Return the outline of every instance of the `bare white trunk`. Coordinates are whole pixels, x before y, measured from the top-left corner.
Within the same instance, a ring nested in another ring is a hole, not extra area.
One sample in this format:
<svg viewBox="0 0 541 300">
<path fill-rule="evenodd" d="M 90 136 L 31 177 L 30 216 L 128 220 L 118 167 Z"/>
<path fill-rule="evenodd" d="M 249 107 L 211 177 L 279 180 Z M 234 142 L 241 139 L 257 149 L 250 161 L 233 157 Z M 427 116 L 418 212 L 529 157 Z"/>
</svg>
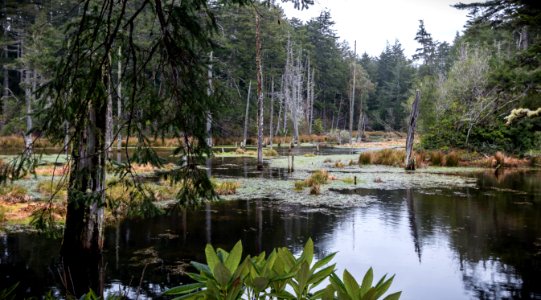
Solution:
<svg viewBox="0 0 541 300">
<path fill-rule="evenodd" d="M 251 89 L 251 81 L 249 81 L 249 85 L 246 103 L 245 121 L 244 128 L 244 133 L 243 138 L 242 147 L 246 147 L 247 136 L 248 124 L 249 106 L 250 97 Z"/>
<path fill-rule="evenodd" d="M 273 146 L 273 126 L 274 102 L 274 77 L 272 77 L 271 80 L 271 90 L 270 107 L 270 111 L 269 130 L 269 139 L 270 147 L 272 150 Z"/>
<path fill-rule="evenodd" d="M 105 75 L 107 79 L 107 94 L 106 111 L 106 122 L 105 143 L 105 150 L 108 152 L 112 151 L 113 133 L 113 102 L 111 72 L 113 71 L 111 70 L 112 62 L 111 56 L 109 53 L 108 60 L 107 69 L 104 71 L 108 74 Z"/>
<path fill-rule="evenodd" d="M 260 27 L 260 16 L 256 11 L 256 68 L 257 86 L 258 108 L 257 123 L 258 131 L 257 154 L 257 167 L 260 171 L 263 166 L 263 155 L 262 151 L 263 143 L 263 94 L 262 88 L 263 82 L 262 73 L 261 50 Z"/>
<path fill-rule="evenodd" d="M 207 112 L 206 129 L 206 142 L 209 147 L 213 147 L 212 136 L 212 116 L 210 112 Z M 211 50 L 209 58 L 210 63 L 208 67 L 208 80 L 207 95 L 210 96 L 212 95 L 212 76 L 213 78 L 212 67 L 213 53 Z"/>
<path fill-rule="evenodd" d="M 120 151 L 122 147 L 122 51 L 120 46 L 119 45 L 118 52 L 118 68 L 117 73 L 118 77 L 117 78 L 118 82 L 117 89 L 117 150 Z"/>
<path fill-rule="evenodd" d="M 353 143 L 353 137 L 352 133 L 353 125 L 354 108 L 355 100 L 356 80 L 356 40 L 354 43 L 354 47 L 353 68 L 353 77 L 352 90 L 350 102 L 350 106 L 349 133 L 349 143 Z"/>
<path fill-rule="evenodd" d="M 25 87 L 25 97 L 26 115 L 25 120 L 26 118 L 26 130 L 24 135 L 25 147 L 26 150 L 31 151 L 32 149 L 32 137 L 31 133 L 32 125 L 32 116 L 31 118 L 32 110 L 32 98 L 31 81 L 31 77 L 33 72 L 29 70 L 23 71 Z"/>
</svg>

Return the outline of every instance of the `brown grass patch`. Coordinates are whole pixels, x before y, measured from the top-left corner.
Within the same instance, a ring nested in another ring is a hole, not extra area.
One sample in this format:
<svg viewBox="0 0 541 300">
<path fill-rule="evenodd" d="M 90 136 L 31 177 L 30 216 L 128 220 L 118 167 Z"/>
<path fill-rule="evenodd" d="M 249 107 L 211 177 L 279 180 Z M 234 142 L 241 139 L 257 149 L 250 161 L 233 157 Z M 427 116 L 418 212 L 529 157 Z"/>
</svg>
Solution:
<svg viewBox="0 0 541 300">
<path fill-rule="evenodd" d="M 229 181 L 223 181 L 225 182 L 214 183 L 214 187 L 215 191 L 218 195 L 231 195 L 236 193 L 237 188 L 239 188 L 241 183 Z"/>
<path fill-rule="evenodd" d="M 66 164 L 58 166 L 59 165 L 50 165 L 40 166 L 36 168 L 35 169 L 35 173 L 36 175 L 55 176 L 61 176 L 67 174 L 69 171 L 69 166 Z"/>
</svg>

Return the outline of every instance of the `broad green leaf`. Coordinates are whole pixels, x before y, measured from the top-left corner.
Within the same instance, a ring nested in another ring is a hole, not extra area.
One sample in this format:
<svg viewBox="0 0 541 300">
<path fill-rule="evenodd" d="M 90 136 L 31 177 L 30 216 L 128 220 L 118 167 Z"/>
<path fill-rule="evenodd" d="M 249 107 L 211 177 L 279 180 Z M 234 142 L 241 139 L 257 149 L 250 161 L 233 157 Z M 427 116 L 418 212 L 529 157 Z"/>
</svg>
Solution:
<svg viewBox="0 0 541 300">
<path fill-rule="evenodd" d="M 303 252 L 301 256 L 308 264 L 309 265 L 311 265 L 313 259 L 314 253 L 314 246 L 313 242 L 311 238 L 309 238 L 305 245 Z"/>
<path fill-rule="evenodd" d="M 313 269 L 316 269 L 324 266 L 330 262 L 333 259 L 337 252 L 333 252 L 335 253 L 332 253 L 320 260 L 319 260 L 314 264 Z"/>
<path fill-rule="evenodd" d="M 304 262 L 303 262 L 295 277 L 297 280 L 298 285 L 299 283 L 299 290 L 302 291 L 307 287 L 308 281 L 310 276 L 310 272 L 309 265 L 306 261 Z"/>
<path fill-rule="evenodd" d="M 312 284 L 312 288 L 316 286 L 331 275 L 334 271 L 335 270 L 335 266 L 334 264 L 330 266 L 319 271 L 311 276 L 308 283 Z"/>
<path fill-rule="evenodd" d="M 201 288 L 205 287 L 205 283 L 194 283 L 192 284 L 188 284 L 175 287 L 168 290 L 163 294 L 165 295 L 174 295 L 185 294 Z"/>
<path fill-rule="evenodd" d="M 216 281 L 221 287 L 225 287 L 230 280 L 231 278 L 231 272 L 227 269 L 223 263 L 219 262 L 215 267 L 214 272 L 214 274 Z"/>
<path fill-rule="evenodd" d="M 373 270 L 372 268 L 368 268 L 370 269 L 365 273 L 360 290 L 360 296 L 362 297 L 368 290 L 372 285 L 373 279 Z"/>
<path fill-rule="evenodd" d="M 346 270 L 344 270 L 343 277 L 343 281 L 347 292 L 350 297 L 355 298 L 356 298 L 357 293 L 359 290 L 359 286 L 357 282 L 351 274 Z"/>
<path fill-rule="evenodd" d="M 318 291 L 312 295 L 311 299 L 334 300 L 334 293 L 335 291 L 332 285 L 328 285 L 327 287 Z"/>
<path fill-rule="evenodd" d="M 296 299 L 296 297 L 290 293 L 286 291 L 280 291 L 282 292 L 272 293 L 269 295 L 275 297 L 278 299 Z"/>
<path fill-rule="evenodd" d="M 212 245 L 208 244 L 207 245 L 205 249 L 206 258 L 208 266 L 212 273 L 215 274 L 214 272 L 215 267 L 220 261 Z"/>
<path fill-rule="evenodd" d="M 206 277 L 200 275 L 195 273 L 187 273 L 188 276 L 197 282 L 202 282 L 206 281 Z"/>
<path fill-rule="evenodd" d="M 226 260 L 225 261 L 225 266 L 229 269 L 231 273 L 235 272 L 240 262 L 242 257 L 242 253 L 243 249 L 241 241 L 238 241 L 229 254 Z"/>
<path fill-rule="evenodd" d="M 229 253 L 225 250 L 221 248 L 218 248 L 216 251 L 216 253 L 218 257 L 221 262 L 225 262 L 227 259 L 229 255 Z"/>
<path fill-rule="evenodd" d="M 269 279 L 264 277 L 256 277 L 253 281 L 253 285 L 255 290 L 259 292 L 263 291 L 264 290 L 268 287 L 269 281 Z"/>
<path fill-rule="evenodd" d="M 377 286 L 375 295 L 377 299 L 378 298 L 384 294 L 389 288 L 391 285 L 394 278 L 394 275 L 391 277 L 380 286 Z"/>
<path fill-rule="evenodd" d="M 203 264 L 198 262 L 192 261 L 190 264 L 196 269 L 199 271 L 209 275 L 211 274 L 211 271 L 208 265 Z"/>
<path fill-rule="evenodd" d="M 197 299 L 204 299 L 204 295 L 206 291 L 202 290 L 194 293 L 185 295 L 178 297 L 173 298 L 172 300 L 183 300 L 188 299 L 186 300 Z"/>
<path fill-rule="evenodd" d="M 401 296 L 401 292 L 398 292 L 391 294 L 385 297 L 383 300 L 399 300 L 400 296 Z"/>
</svg>

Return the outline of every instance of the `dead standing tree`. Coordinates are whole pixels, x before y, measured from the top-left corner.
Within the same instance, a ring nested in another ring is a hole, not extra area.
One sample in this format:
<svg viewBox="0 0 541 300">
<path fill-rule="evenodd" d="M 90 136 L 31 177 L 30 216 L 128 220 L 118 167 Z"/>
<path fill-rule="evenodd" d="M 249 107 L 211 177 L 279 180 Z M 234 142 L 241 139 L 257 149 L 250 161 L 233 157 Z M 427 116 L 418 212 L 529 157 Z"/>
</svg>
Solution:
<svg viewBox="0 0 541 300">
<path fill-rule="evenodd" d="M 260 17 L 258 12 L 256 10 L 255 14 L 256 26 L 256 66 L 257 88 L 258 108 L 257 123 L 258 131 L 257 154 L 257 169 L 262 171 L 263 165 L 263 155 L 262 151 L 263 141 L 263 105 L 262 76 L 261 49 L 260 28 Z"/>
<path fill-rule="evenodd" d="M 406 149 L 405 170 L 415 170 L 415 161 L 413 157 L 413 150 L 414 136 L 419 110 L 420 92 L 421 91 L 417 90 L 415 99 L 412 105 L 412 110 L 410 115 L 408 133 L 406 143 Z"/>
</svg>

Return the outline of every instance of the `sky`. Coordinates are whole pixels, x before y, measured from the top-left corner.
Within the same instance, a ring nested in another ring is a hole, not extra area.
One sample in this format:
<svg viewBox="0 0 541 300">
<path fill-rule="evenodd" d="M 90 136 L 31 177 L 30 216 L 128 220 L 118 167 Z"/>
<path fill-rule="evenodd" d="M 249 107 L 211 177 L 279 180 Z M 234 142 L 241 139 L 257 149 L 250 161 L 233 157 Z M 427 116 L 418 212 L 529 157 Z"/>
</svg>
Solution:
<svg viewBox="0 0 541 300">
<path fill-rule="evenodd" d="M 409 57 L 414 54 L 419 45 L 414 39 L 419 26 L 419 20 L 423 19 L 426 29 L 436 41 L 446 41 L 450 43 L 454 40 L 457 31 L 461 33 L 467 20 L 467 11 L 461 11 L 449 6 L 458 2 L 468 3 L 475 2 L 470 0 L 339 0 L 314 0 L 315 4 L 308 9 L 303 11 L 295 10 L 291 4 L 282 4 L 288 18 L 295 17 L 304 21 L 318 16 L 326 7 L 330 12 L 335 23 L 334 28 L 340 40 L 345 40 L 353 47 L 353 42 L 357 40 L 357 53 L 361 54 L 365 52 L 372 56 L 378 56 L 384 49 L 387 43 L 392 44 L 398 39 L 405 50 L 405 54 Z"/>
</svg>

